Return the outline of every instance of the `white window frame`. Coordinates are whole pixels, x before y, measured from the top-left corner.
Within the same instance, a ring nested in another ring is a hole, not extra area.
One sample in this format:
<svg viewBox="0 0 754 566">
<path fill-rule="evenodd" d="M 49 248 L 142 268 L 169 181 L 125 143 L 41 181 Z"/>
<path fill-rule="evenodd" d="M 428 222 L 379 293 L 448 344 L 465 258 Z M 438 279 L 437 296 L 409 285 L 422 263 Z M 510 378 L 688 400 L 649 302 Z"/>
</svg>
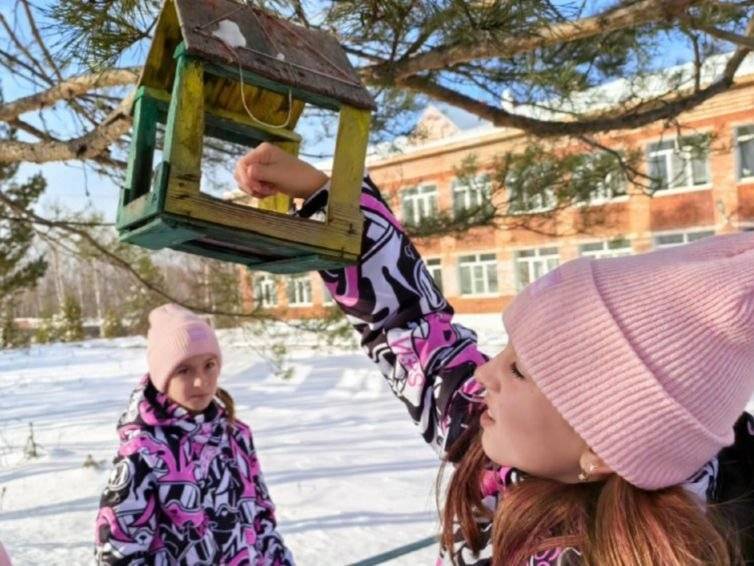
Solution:
<svg viewBox="0 0 754 566">
<path fill-rule="evenodd" d="M 657 233 L 653 235 L 653 243 L 654 249 L 660 249 L 669 248 L 682 245 L 707 237 L 713 236 L 715 233 L 714 229 L 710 228 L 702 228 L 683 231 L 676 231 Z M 660 243 L 660 239 L 667 237 L 678 237 L 680 241 L 669 243 Z"/>
<path fill-rule="evenodd" d="M 581 201 L 576 203 L 576 207 L 597 206 L 609 203 L 628 202 L 628 183 L 625 176 L 618 174 L 621 178 L 616 181 L 613 180 L 615 176 L 615 172 L 610 172 L 598 185 L 589 201 Z M 616 194 L 612 187 L 612 183 L 619 183 L 622 188 L 622 192 Z"/>
<path fill-rule="evenodd" d="M 500 295 L 500 284 L 498 274 L 498 265 L 497 254 L 494 252 L 481 252 L 475 253 L 459 255 L 457 259 L 458 271 L 459 296 L 466 297 L 473 297 L 496 296 Z M 468 269 L 471 286 L 471 291 L 467 293 L 464 292 L 463 285 L 464 271 Z M 481 269 L 481 280 L 478 276 L 477 268 Z M 463 261 L 468 258 L 473 258 L 473 261 Z M 476 284 L 481 282 L 481 286 Z"/>
<path fill-rule="evenodd" d="M 489 202 L 491 191 L 491 177 L 487 174 L 482 174 L 475 177 L 471 183 L 463 183 L 460 178 L 455 178 L 452 183 L 453 209 L 454 216 L 458 216 L 460 212 L 472 209 L 480 208 L 484 204 Z"/>
<path fill-rule="evenodd" d="M 311 278 L 308 274 L 300 275 L 290 276 L 288 280 L 287 294 L 289 307 L 295 308 L 313 306 Z"/>
<path fill-rule="evenodd" d="M 556 204 L 554 192 L 550 189 L 546 189 L 542 192 L 535 195 L 527 195 L 522 199 L 524 208 L 520 209 L 514 208 L 511 205 L 515 202 L 513 190 L 511 188 L 512 182 L 506 182 L 506 187 L 508 194 L 508 213 L 512 215 L 524 215 L 548 212 L 554 209 Z M 536 206 L 530 207 L 527 201 L 528 198 L 540 200 Z"/>
<path fill-rule="evenodd" d="M 273 308 L 277 306 L 277 288 L 278 282 L 276 278 L 269 274 L 262 274 L 254 277 L 254 301 L 262 308 Z"/>
<path fill-rule="evenodd" d="M 754 124 L 745 124 L 736 127 L 734 130 L 735 134 L 736 158 L 736 177 L 738 181 L 749 181 L 754 180 L 754 163 L 752 163 L 752 169 L 748 174 L 744 175 L 743 168 L 743 163 L 741 147 L 741 143 L 743 142 L 751 145 L 753 152 L 754 150 Z M 749 131 L 745 134 L 741 135 L 740 131 L 745 129 Z"/>
<path fill-rule="evenodd" d="M 442 266 L 442 262 L 441 258 L 425 258 L 425 264 L 430 275 L 438 286 L 442 293 L 444 288 L 442 275 L 443 273 Z"/>
<path fill-rule="evenodd" d="M 667 174 L 666 187 L 654 189 L 654 196 L 660 195 L 709 189 L 711 185 L 711 176 L 709 150 L 705 153 L 704 158 L 705 180 L 701 182 L 694 182 L 694 162 L 699 160 L 692 157 L 682 144 L 684 140 L 698 136 L 708 137 L 705 133 L 691 136 L 685 136 L 680 138 L 664 139 L 649 143 L 646 150 L 647 162 L 647 170 L 650 177 L 655 177 L 652 168 L 652 162 L 654 158 L 663 158 Z M 674 164 L 677 163 L 676 159 L 683 163 L 684 170 L 685 184 L 674 184 L 677 179 L 682 179 Z M 673 147 L 661 147 L 671 144 Z"/>
<path fill-rule="evenodd" d="M 438 192 L 437 185 L 433 184 L 422 184 L 404 189 L 400 192 L 401 196 L 401 206 L 403 218 L 403 222 L 408 225 L 419 225 L 423 219 L 432 217 L 436 215 L 438 210 Z M 412 203 L 410 215 L 407 211 L 406 202 L 408 201 Z"/>
<path fill-rule="evenodd" d="M 544 246 L 537 248 L 527 248 L 516 250 L 514 254 L 514 266 L 516 289 L 519 291 L 523 290 L 526 286 L 556 268 L 560 263 L 560 254 L 557 246 Z M 520 276 L 520 267 L 522 264 L 526 265 L 528 281 L 525 284 Z M 544 270 L 537 275 L 536 265 L 544 266 Z M 554 265 L 552 260 L 555 260 Z"/>
<path fill-rule="evenodd" d="M 617 238 L 610 240 L 605 240 L 590 242 L 584 242 L 579 245 L 579 252 L 581 256 L 597 259 L 619 257 L 623 257 L 633 255 L 633 250 L 630 241 L 624 238 Z M 596 248 L 599 244 L 599 249 L 586 249 L 587 247 L 592 248 Z"/>
</svg>

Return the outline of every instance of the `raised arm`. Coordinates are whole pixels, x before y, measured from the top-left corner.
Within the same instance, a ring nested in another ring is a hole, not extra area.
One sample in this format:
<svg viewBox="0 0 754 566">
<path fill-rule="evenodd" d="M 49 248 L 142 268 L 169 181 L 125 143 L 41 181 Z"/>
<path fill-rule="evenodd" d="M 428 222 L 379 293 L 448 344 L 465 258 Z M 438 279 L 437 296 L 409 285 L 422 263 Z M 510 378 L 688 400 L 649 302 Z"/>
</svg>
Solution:
<svg viewBox="0 0 754 566">
<path fill-rule="evenodd" d="M 412 419 L 417 424 L 424 439 L 442 454 L 465 427 L 470 413 L 479 404 L 470 404 L 481 389 L 471 378 L 476 367 L 487 359 L 477 350 L 476 333 L 453 321 L 453 311 L 430 275 L 423 260 L 369 177 L 365 177 L 363 185 L 360 205 L 365 218 L 361 254 L 357 264 L 343 269 L 321 272 L 322 276 L 335 301 L 346 314 L 361 337 L 361 344 L 386 378 L 394 394 L 404 402 Z"/>
<path fill-rule="evenodd" d="M 453 311 L 432 279 L 418 252 L 370 179 L 366 177 L 363 183 L 360 204 L 365 217 L 361 254 L 357 265 L 321 273 L 335 301 L 346 314 L 361 337 L 361 344 L 386 378 L 394 394 L 403 401 L 425 440 L 442 453 L 465 427 L 469 416 L 478 405 L 472 402 L 481 389 L 472 378 L 475 368 L 487 359 L 478 351 L 474 332 L 452 321 Z M 299 212 L 300 216 L 311 217 L 326 209 L 328 193 L 327 177 L 311 166 L 269 144 L 261 144 L 239 161 L 235 173 L 239 186 L 253 196 L 264 197 L 279 192 L 307 199 Z"/>
</svg>

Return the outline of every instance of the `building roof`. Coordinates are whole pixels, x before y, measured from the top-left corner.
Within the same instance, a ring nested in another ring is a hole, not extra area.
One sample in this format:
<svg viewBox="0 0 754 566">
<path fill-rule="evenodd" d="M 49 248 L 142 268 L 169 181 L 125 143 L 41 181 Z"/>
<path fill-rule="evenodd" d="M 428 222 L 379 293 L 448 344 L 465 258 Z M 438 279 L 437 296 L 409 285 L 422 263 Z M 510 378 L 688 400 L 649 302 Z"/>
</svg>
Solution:
<svg viewBox="0 0 754 566">
<path fill-rule="evenodd" d="M 642 92 L 647 99 L 660 97 L 672 90 L 686 89 L 694 85 L 694 67 L 691 63 L 670 67 L 641 78 L 620 79 L 587 90 L 573 97 L 566 107 L 561 106 L 560 110 L 548 110 L 540 106 L 517 105 L 509 108 L 519 114 L 543 120 L 567 120 L 573 112 L 583 112 L 587 109 L 594 111 L 606 110 L 624 101 L 631 93 Z M 511 128 L 495 127 L 489 122 L 478 119 L 471 127 L 461 128 L 451 135 L 428 139 L 400 137 L 391 141 L 370 146 L 367 155 L 367 166 L 374 166 L 394 159 L 405 159 L 418 154 L 449 149 L 471 143 L 480 143 L 488 139 L 499 139 L 521 135 L 521 131 Z M 720 78 L 731 53 L 711 57 L 704 61 L 701 71 L 702 85 L 709 84 Z M 742 63 L 736 75 L 737 79 L 754 75 L 754 54 L 749 54 Z M 459 112 L 459 108 L 450 110 L 432 104 L 433 112 L 441 111 L 448 119 L 452 112 Z M 503 95 L 500 102 L 503 107 L 511 105 L 510 98 Z M 324 169 L 329 168 L 329 163 L 322 163 Z M 469 113 L 461 111 L 468 120 Z M 459 120 L 450 120 L 457 125 Z"/>
<path fill-rule="evenodd" d="M 374 109 L 374 101 L 350 63 L 343 49 L 334 37 L 321 31 L 306 28 L 272 16 L 263 10 L 234 0 L 168 0 L 162 10 L 175 10 L 180 31 L 160 28 L 175 26 L 175 19 L 161 16 L 155 36 L 175 37 L 177 32 L 185 42 L 188 53 L 215 63 L 241 67 L 267 79 L 288 85 L 302 91 L 314 93 L 363 109 Z M 172 65 L 172 59 L 156 61 L 154 65 Z M 154 54 L 164 59 L 166 54 L 160 50 Z"/>
</svg>

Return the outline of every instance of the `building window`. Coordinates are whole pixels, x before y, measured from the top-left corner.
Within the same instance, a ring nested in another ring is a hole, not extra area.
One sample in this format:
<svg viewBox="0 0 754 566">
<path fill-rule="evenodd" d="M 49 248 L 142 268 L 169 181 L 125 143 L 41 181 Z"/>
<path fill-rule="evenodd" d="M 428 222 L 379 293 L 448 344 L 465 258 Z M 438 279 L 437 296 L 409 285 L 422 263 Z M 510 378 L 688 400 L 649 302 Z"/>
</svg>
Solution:
<svg viewBox="0 0 754 566">
<path fill-rule="evenodd" d="M 497 262 L 496 255 L 493 253 L 459 256 L 459 267 L 460 287 L 461 295 L 485 295 L 496 294 L 498 291 Z"/>
<path fill-rule="evenodd" d="M 627 196 L 627 189 L 626 178 L 622 171 L 616 170 L 610 170 L 605 174 L 606 164 L 605 160 L 609 158 L 609 163 L 614 167 L 619 167 L 618 159 L 605 153 L 600 153 L 586 156 L 582 165 L 574 171 L 574 183 L 577 187 L 582 183 L 586 186 L 580 191 L 584 197 L 580 199 L 581 204 L 600 204 L 621 197 Z"/>
<path fill-rule="evenodd" d="M 323 300 L 322 302 L 323 306 L 331 306 L 335 304 L 333 297 L 324 281 L 322 281 L 322 294 Z"/>
<path fill-rule="evenodd" d="M 738 150 L 738 179 L 754 177 L 754 125 L 740 127 L 736 129 L 736 143 Z"/>
<path fill-rule="evenodd" d="M 453 207 L 456 218 L 465 211 L 476 211 L 490 205 L 491 182 L 489 175 L 480 175 L 473 179 L 455 179 L 453 182 Z"/>
<path fill-rule="evenodd" d="M 426 260 L 426 265 L 429 272 L 434 281 L 438 287 L 441 293 L 443 292 L 441 258 L 434 258 Z"/>
<path fill-rule="evenodd" d="M 543 275 L 556 268 L 559 264 L 559 256 L 558 249 L 554 247 L 523 250 L 518 251 L 515 258 L 517 279 L 516 284 L 519 291 Z"/>
<path fill-rule="evenodd" d="M 580 247 L 580 255 L 591 257 L 596 259 L 632 255 L 632 248 L 630 242 L 623 238 L 620 238 L 608 241 L 604 241 L 582 244 Z"/>
<path fill-rule="evenodd" d="M 707 237 L 715 235 L 713 230 L 700 230 L 702 231 L 682 232 L 659 235 L 654 238 L 654 243 L 656 248 L 663 248 L 681 245 Z"/>
<path fill-rule="evenodd" d="M 311 281 L 309 275 L 305 274 L 306 275 L 291 276 L 288 281 L 288 302 L 289 306 L 297 307 L 302 306 L 312 306 L 312 294 Z"/>
<path fill-rule="evenodd" d="M 555 207 L 556 201 L 554 191 L 548 188 L 542 188 L 543 180 L 551 176 L 544 166 L 537 168 L 531 168 L 519 175 L 509 174 L 505 184 L 509 194 L 509 212 L 513 214 L 529 214 L 550 211 Z"/>
<path fill-rule="evenodd" d="M 649 144 L 648 149 L 649 174 L 652 179 L 652 189 L 656 191 L 674 188 L 685 188 L 703 185 L 709 183 L 708 160 L 708 138 L 704 136 L 693 136 Z"/>
<path fill-rule="evenodd" d="M 256 303 L 263 308 L 270 308 L 277 305 L 277 283 L 275 278 L 268 274 L 264 274 L 255 277 L 254 286 L 254 295 Z"/>
<path fill-rule="evenodd" d="M 403 219 L 404 223 L 408 225 L 419 225 L 423 219 L 435 216 L 437 212 L 437 187 L 434 185 L 423 185 L 425 186 L 414 187 L 403 190 L 401 195 L 402 199 Z"/>
</svg>

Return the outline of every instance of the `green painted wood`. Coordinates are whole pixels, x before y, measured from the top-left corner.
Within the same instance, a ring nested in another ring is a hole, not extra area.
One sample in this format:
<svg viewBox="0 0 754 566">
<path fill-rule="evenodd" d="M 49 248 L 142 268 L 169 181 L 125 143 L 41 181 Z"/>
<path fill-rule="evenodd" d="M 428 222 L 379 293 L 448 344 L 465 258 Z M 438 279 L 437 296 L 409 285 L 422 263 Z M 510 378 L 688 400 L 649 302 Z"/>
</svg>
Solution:
<svg viewBox="0 0 754 566">
<path fill-rule="evenodd" d="M 293 224 L 290 217 L 278 214 L 280 220 L 268 221 L 267 213 L 227 203 L 221 205 L 200 192 L 201 161 L 204 136 L 208 136 L 252 147 L 269 140 L 296 154 L 301 137 L 289 129 L 263 127 L 249 118 L 222 108 L 207 107 L 204 84 L 204 75 L 214 75 L 238 84 L 238 67 L 212 63 L 187 55 L 184 46 L 177 45 L 172 94 L 159 87 L 140 86 L 134 110 L 134 139 L 129 156 L 128 182 L 122 194 L 117 223 L 122 240 L 152 249 L 167 247 L 275 273 L 288 273 L 341 267 L 355 261 L 360 250 L 361 215 L 357 204 L 369 125 L 369 112 L 353 109 L 334 98 L 292 88 L 295 99 L 339 112 L 341 120 L 335 157 L 333 193 L 327 222 L 309 225 L 309 220 Z M 287 96 L 290 86 L 244 70 L 244 83 Z M 157 123 L 166 123 L 163 161 L 151 172 Z M 214 215 L 204 211 L 214 209 Z"/>
<path fill-rule="evenodd" d="M 117 217 L 116 226 L 119 231 L 129 229 L 144 223 L 159 214 L 164 208 L 164 204 L 165 190 L 160 191 L 151 191 L 133 200 L 127 204 L 120 206 Z M 157 178 L 161 178 L 160 170 L 164 163 L 158 166 Z"/>
<path fill-rule="evenodd" d="M 133 137 L 129 152 L 128 166 L 124 186 L 126 203 L 144 194 L 148 190 L 156 141 L 157 119 L 157 107 L 153 99 L 140 93 L 135 100 L 133 108 Z"/>
<path fill-rule="evenodd" d="M 309 246 L 289 245 L 263 235 L 242 233 L 220 226 L 166 214 L 162 214 L 143 225 L 122 231 L 120 235 L 120 240 L 151 249 L 161 249 L 165 247 L 247 266 L 253 269 L 282 274 L 296 273 L 315 270 L 341 268 L 354 262 L 356 257 L 331 254 L 326 251 L 313 254 Z"/>
<path fill-rule="evenodd" d="M 159 217 L 135 229 L 123 232 L 119 237 L 120 241 L 126 242 L 144 247 L 148 249 L 157 250 L 178 245 L 186 241 L 201 237 L 201 233 L 186 227 L 177 222 L 167 219 Z"/>
</svg>

